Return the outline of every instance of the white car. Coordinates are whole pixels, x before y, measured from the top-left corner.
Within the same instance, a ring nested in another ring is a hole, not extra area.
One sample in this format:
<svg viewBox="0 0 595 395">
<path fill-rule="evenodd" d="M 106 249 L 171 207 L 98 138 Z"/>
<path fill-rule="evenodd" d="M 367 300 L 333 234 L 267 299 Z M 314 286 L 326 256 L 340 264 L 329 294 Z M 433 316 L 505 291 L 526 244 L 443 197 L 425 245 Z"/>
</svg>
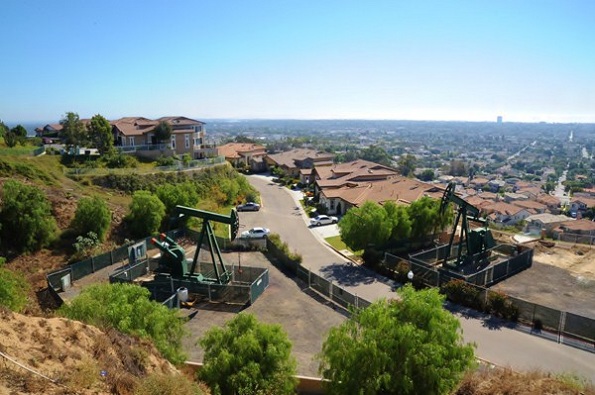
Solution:
<svg viewBox="0 0 595 395">
<path fill-rule="evenodd" d="M 338 222 L 338 218 L 333 216 L 323 215 L 319 215 L 309 220 L 310 221 L 310 225 L 313 226 L 319 226 L 323 225 L 334 224 Z"/>
<path fill-rule="evenodd" d="M 260 227 L 255 227 L 241 233 L 240 237 L 243 238 L 251 239 L 256 238 L 263 238 L 269 234 L 270 234 L 270 230 L 268 228 Z"/>
</svg>

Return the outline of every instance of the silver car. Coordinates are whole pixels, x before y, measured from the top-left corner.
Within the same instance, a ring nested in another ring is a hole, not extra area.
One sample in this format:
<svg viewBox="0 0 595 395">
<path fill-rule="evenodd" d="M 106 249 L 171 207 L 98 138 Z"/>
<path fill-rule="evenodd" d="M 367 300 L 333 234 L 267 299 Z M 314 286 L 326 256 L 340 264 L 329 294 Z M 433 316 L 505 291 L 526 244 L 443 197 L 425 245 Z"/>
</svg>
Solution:
<svg viewBox="0 0 595 395">
<path fill-rule="evenodd" d="M 259 211 L 260 209 L 260 205 L 256 203 L 252 202 L 246 202 L 248 203 L 241 204 L 235 207 L 238 212 L 241 211 Z"/>
<path fill-rule="evenodd" d="M 310 225 L 313 226 L 318 226 L 325 225 L 334 224 L 338 222 L 338 218 L 333 216 L 323 215 L 319 215 L 309 220 L 310 221 Z"/>
<path fill-rule="evenodd" d="M 255 227 L 241 233 L 240 237 L 246 239 L 263 238 L 270 234 L 270 230 L 268 228 L 260 227 Z"/>
</svg>

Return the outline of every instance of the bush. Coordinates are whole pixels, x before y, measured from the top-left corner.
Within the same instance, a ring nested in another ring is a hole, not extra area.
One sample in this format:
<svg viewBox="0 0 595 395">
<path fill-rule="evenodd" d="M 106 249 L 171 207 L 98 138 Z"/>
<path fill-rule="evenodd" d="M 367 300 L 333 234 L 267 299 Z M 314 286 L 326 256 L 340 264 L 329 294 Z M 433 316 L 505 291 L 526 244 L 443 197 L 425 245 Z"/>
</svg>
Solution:
<svg viewBox="0 0 595 395">
<path fill-rule="evenodd" d="M 138 167 L 138 160 L 133 156 L 124 154 L 119 151 L 113 150 L 108 153 L 102 156 L 101 160 L 106 168 L 134 168 Z"/>
<path fill-rule="evenodd" d="M 474 367 L 474 345 L 464 343 L 459 320 L 443 308 L 444 297 L 435 289 L 415 291 L 410 284 L 400 288 L 398 299 L 388 301 L 384 299 L 376 301 L 364 309 L 355 310 L 350 318 L 338 327 L 332 328 L 323 344 L 320 356 L 320 371 L 328 394 L 447 394 L 455 388 L 466 371 Z"/>
<path fill-rule="evenodd" d="M 270 252 L 279 260 L 285 265 L 291 267 L 299 265 L 302 261 L 302 256 L 298 253 L 289 251 L 289 247 L 286 242 L 281 241 L 280 236 L 275 233 L 268 235 L 269 242 L 273 244 L 275 248 Z"/>
<path fill-rule="evenodd" d="M 57 223 L 52 214 L 51 205 L 42 191 L 37 187 L 26 185 L 14 180 L 7 180 L 4 184 L 1 199 L 0 219 L 3 244 L 5 248 L 13 249 L 17 253 L 36 251 L 50 244 L 55 238 L 57 230 Z"/>
<path fill-rule="evenodd" d="M 76 237 L 76 241 L 73 245 L 75 253 L 71 259 L 73 261 L 79 260 L 88 257 L 93 256 L 97 247 L 101 244 L 97 236 L 94 232 L 88 232 L 86 236 L 82 236 L 80 235 Z"/>
<path fill-rule="evenodd" d="M 454 303 L 474 308 L 481 308 L 481 302 L 479 298 L 481 292 L 476 287 L 462 280 L 452 280 L 442 286 L 441 292 L 445 294 L 448 299 Z"/>
<path fill-rule="evenodd" d="M 184 323 L 178 315 L 176 310 L 171 310 L 159 303 L 149 300 L 150 291 L 146 288 L 130 284 L 97 284 L 85 289 L 69 304 L 64 304 L 59 311 L 65 317 L 96 326 L 103 329 L 113 328 L 123 333 L 151 339 L 156 347 L 166 359 L 175 364 L 182 363 L 186 358 L 182 348 L 182 338 L 185 334 Z"/>
<path fill-rule="evenodd" d="M 517 307 L 514 305 L 512 303 L 504 293 L 496 291 L 496 292 L 491 291 L 488 295 L 488 299 L 486 309 L 490 313 L 497 316 L 514 321 L 518 319 L 519 312 Z"/>
<path fill-rule="evenodd" d="M 279 324 L 269 324 L 259 323 L 253 314 L 240 313 L 227 323 L 224 328 L 215 327 L 209 330 L 201 340 L 200 345 L 205 349 L 204 366 L 199 372 L 199 377 L 207 383 L 214 394 L 294 394 L 297 383 L 294 377 L 296 366 L 296 361 L 291 355 L 292 344 Z"/>
<path fill-rule="evenodd" d="M 165 156 L 161 155 L 156 161 L 157 166 L 172 166 L 176 164 L 176 161 L 174 157 L 172 156 Z"/>
<path fill-rule="evenodd" d="M 24 277 L 20 274 L 3 267 L 5 260 L 4 258 L 0 257 L 0 306 L 3 306 L 15 312 L 22 312 L 28 302 L 27 297 L 30 287 Z"/>
<path fill-rule="evenodd" d="M 138 237 L 144 237 L 155 233 L 158 231 L 164 217 L 166 208 L 159 198 L 148 191 L 136 191 L 133 196 L 132 202 L 130 206 L 130 212 L 126 218 L 128 225 L 133 236 Z"/>
<path fill-rule="evenodd" d="M 89 198 L 89 197 L 82 198 L 78 203 L 77 209 L 74 218 L 72 222 L 72 226 L 79 235 L 88 235 L 89 233 L 93 233 L 99 242 L 103 242 L 111 222 L 111 213 L 104 200 L 97 196 Z"/>
</svg>

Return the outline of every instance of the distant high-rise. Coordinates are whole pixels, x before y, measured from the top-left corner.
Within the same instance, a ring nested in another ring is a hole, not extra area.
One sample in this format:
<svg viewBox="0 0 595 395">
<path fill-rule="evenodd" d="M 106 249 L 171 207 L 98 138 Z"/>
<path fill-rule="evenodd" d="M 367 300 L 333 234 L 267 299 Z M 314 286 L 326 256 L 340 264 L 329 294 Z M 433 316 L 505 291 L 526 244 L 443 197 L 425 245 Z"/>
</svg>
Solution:
<svg viewBox="0 0 595 395">
<path fill-rule="evenodd" d="M 503 117 L 501 116 L 497 116 L 497 123 L 500 124 L 502 123 L 503 119 Z"/>
</svg>

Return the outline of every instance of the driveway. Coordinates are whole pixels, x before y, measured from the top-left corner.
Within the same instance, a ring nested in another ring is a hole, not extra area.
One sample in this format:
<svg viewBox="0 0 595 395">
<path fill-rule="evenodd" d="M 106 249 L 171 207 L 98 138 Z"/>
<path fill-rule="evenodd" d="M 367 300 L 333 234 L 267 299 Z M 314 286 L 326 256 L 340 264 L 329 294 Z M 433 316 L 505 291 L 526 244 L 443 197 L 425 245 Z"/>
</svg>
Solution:
<svg viewBox="0 0 595 395">
<path fill-rule="evenodd" d="M 241 231 L 256 226 L 263 226 L 280 235 L 282 241 L 286 242 L 291 250 L 298 252 L 303 256 L 302 265 L 310 270 L 343 287 L 349 287 L 349 291 L 367 300 L 372 300 L 382 297 L 393 298 L 395 283 L 374 272 L 362 267 L 352 265 L 350 261 L 330 248 L 323 239 L 329 235 L 338 234 L 336 225 L 309 228 L 309 219 L 299 203 L 301 192 L 291 191 L 272 182 L 270 177 L 258 175 L 248 176 L 250 183 L 261 192 L 261 210 L 257 212 L 243 212 L 239 213 Z"/>
<path fill-rule="evenodd" d="M 396 284 L 364 268 L 351 265 L 349 261 L 326 246 L 323 237 L 319 232 L 331 232 L 331 227 L 327 229 L 308 228 L 308 219 L 298 202 L 300 196 L 295 192 L 274 184 L 269 177 L 258 175 L 248 176 L 250 182 L 261 194 L 263 206 L 260 212 L 250 213 L 240 213 L 240 224 L 248 228 L 255 226 L 264 226 L 279 234 L 281 238 L 291 249 L 302 254 L 304 266 L 333 281 L 350 292 L 370 301 L 380 298 L 394 296 L 393 290 Z M 595 354 L 560 344 L 510 328 L 503 324 L 496 324 L 482 317 L 463 312 L 454 313 L 460 320 L 465 341 L 477 343 L 476 355 L 495 364 L 524 370 L 539 369 L 551 372 L 575 372 L 595 382 Z"/>
</svg>

